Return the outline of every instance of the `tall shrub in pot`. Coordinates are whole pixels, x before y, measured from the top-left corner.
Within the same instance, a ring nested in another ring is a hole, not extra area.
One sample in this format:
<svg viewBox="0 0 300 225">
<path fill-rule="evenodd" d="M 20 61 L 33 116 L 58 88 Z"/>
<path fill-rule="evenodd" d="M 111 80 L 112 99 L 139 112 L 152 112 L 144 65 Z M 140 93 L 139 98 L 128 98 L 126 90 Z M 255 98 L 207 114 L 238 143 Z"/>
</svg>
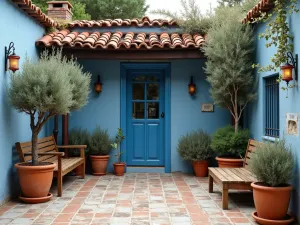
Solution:
<svg viewBox="0 0 300 225">
<path fill-rule="evenodd" d="M 110 145 L 116 150 L 116 152 L 117 162 L 113 164 L 116 177 L 117 176 L 122 176 L 124 175 L 126 163 L 125 162 L 121 162 L 121 157 L 122 153 L 120 147 L 120 146 L 122 142 L 125 138 L 125 136 L 123 134 L 123 130 L 120 128 L 118 128 L 118 130 L 117 134 L 115 138 L 115 142 Z"/>
<path fill-rule="evenodd" d="M 103 130 L 98 125 L 91 135 L 89 139 L 89 152 L 92 166 L 93 174 L 94 175 L 105 175 L 106 173 L 109 157 L 110 159 L 110 153 L 112 146 L 111 147 L 112 141 L 107 130 Z"/>
<path fill-rule="evenodd" d="M 11 104 L 16 110 L 28 114 L 30 119 L 30 127 L 32 132 L 31 145 L 32 161 L 29 163 L 18 163 L 14 166 L 18 169 L 19 180 L 23 196 L 31 198 L 41 198 L 47 196 L 52 182 L 54 165 L 50 163 L 43 163 L 39 162 L 38 148 L 37 143 L 38 139 L 38 135 L 48 120 L 56 115 L 69 113 L 73 110 L 79 109 L 87 103 L 89 91 L 90 77 L 90 73 L 84 73 L 81 66 L 73 59 L 68 59 L 62 56 L 61 50 L 54 50 L 50 53 L 45 50 L 37 61 L 31 60 L 27 58 L 23 66 L 22 71 L 11 75 L 11 83 L 7 90 L 9 100 Z M 47 180 L 39 179 L 47 176 Z M 24 191 L 26 186 L 26 192 Z M 36 188 L 38 185 L 39 189 Z"/>
<path fill-rule="evenodd" d="M 257 211 L 257 217 L 270 220 L 283 220 L 287 214 L 292 187 L 289 183 L 293 174 L 294 160 L 294 156 L 292 152 L 291 147 L 286 144 L 285 140 L 281 140 L 274 143 L 267 142 L 262 145 L 257 147 L 255 153 L 251 155 L 251 159 L 249 162 L 250 169 L 259 182 L 252 183 L 255 206 Z"/>
<path fill-rule="evenodd" d="M 219 167 L 225 167 L 229 168 L 242 167 L 243 165 L 245 153 L 247 148 L 247 144 L 250 137 L 249 131 L 244 129 L 243 130 L 239 129 L 236 133 L 234 127 L 230 126 L 225 126 L 227 127 L 219 128 L 213 135 L 211 146 L 212 148 L 217 154 L 216 160 L 218 161 Z"/>
<path fill-rule="evenodd" d="M 207 176 L 208 172 L 208 165 L 209 161 L 208 161 L 212 156 L 214 153 L 211 148 L 211 139 L 210 135 L 205 132 L 201 130 L 197 130 L 199 131 L 193 131 L 189 133 L 188 133 L 180 138 L 178 143 L 177 150 L 182 158 L 191 162 L 192 162 L 193 168 L 196 176 L 199 177 L 203 177 Z"/>
</svg>

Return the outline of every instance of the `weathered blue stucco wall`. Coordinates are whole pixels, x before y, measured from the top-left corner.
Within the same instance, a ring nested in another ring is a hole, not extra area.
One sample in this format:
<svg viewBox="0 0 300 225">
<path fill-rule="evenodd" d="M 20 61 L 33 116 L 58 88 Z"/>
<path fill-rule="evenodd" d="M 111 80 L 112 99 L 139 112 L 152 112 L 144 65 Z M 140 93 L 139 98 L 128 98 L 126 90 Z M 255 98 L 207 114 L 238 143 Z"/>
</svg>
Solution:
<svg viewBox="0 0 300 225">
<path fill-rule="evenodd" d="M 171 126 L 170 130 L 171 134 L 171 171 L 177 171 L 192 172 L 191 167 L 188 162 L 183 162 L 178 154 L 176 150 L 178 140 L 180 136 L 190 131 L 202 128 L 212 134 L 218 127 L 225 126 L 231 122 L 231 118 L 228 111 L 215 106 L 215 112 L 211 113 L 205 112 L 201 112 L 201 103 L 212 103 L 209 93 L 209 85 L 205 80 L 205 76 L 202 68 L 204 65 L 204 60 L 197 59 L 193 60 L 171 60 Z M 103 88 L 102 92 L 99 96 L 93 92 L 90 95 L 89 103 L 79 111 L 72 112 L 69 118 L 69 128 L 78 127 L 86 128 L 91 131 L 98 125 L 108 130 L 111 135 L 115 135 L 118 127 L 120 127 L 120 66 L 121 62 L 117 60 L 87 60 L 79 62 L 83 65 L 85 71 L 93 73 L 92 84 L 96 81 L 98 73 L 101 75 L 101 81 L 103 84 Z M 194 76 L 194 81 L 197 86 L 197 93 L 195 97 L 191 97 L 188 93 L 188 85 L 190 81 L 190 76 Z M 109 171 L 112 171 L 112 162 L 115 158 L 113 152 L 110 162 Z"/>
<path fill-rule="evenodd" d="M 9 45 L 11 41 L 15 43 L 16 53 L 21 57 L 20 64 L 24 62 L 26 55 L 33 59 L 37 58 L 37 52 L 35 46 L 35 40 L 39 39 L 44 34 L 44 28 L 18 8 L 9 0 L 0 0 L 0 29 L 2 33 L 0 37 L 0 106 L 0 163 L 1 167 L 0 172 L 0 204 L 10 196 L 13 194 L 16 189 L 16 173 L 13 167 L 14 163 L 18 161 L 17 154 L 13 144 L 18 141 L 28 141 L 31 137 L 30 133 L 29 118 L 27 115 L 18 113 L 7 102 L 6 90 L 5 86 L 9 85 L 9 72 L 4 72 L 4 47 Z M 45 135 L 44 130 L 40 134 Z"/>
<path fill-rule="evenodd" d="M 291 204 L 292 211 L 300 218 L 300 182 L 299 178 L 300 166 L 300 136 L 293 136 L 285 134 L 286 126 L 286 113 L 297 113 L 300 117 L 300 104 L 298 104 L 300 100 L 299 84 L 297 87 L 288 90 L 288 98 L 286 98 L 287 92 L 280 89 L 280 137 L 285 136 L 286 141 L 291 145 L 294 152 L 296 161 L 294 171 L 294 178 L 292 181 L 294 188 Z M 253 137 L 258 140 L 262 140 L 264 133 L 264 93 L 264 85 L 263 78 L 275 74 L 274 72 L 266 72 L 264 73 L 257 73 L 258 83 L 257 89 L 258 95 L 256 101 L 249 105 L 246 116 L 247 125 L 250 129 Z M 262 65 L 267 65 L 270 63 L 270 59 L 276 51 L 275 47 L 269 48 L 265 48 L 266 41 L 263 39 L 257 39 L 255 49 L 256 47 L 256 62 Z M 294 54 L 300 54 L 300 29 L 299 31 L 300 13 L 292 15 L 289 19 L 289 22 L 292 34 L 294 35 Z M 256 26 L 256 37 L 266 29 L 266 24 L 260 24 Z M 286 86 L 286 82 L 281 82 L 280 86 Z M 298 8 L 300 8 L 300 1 L 298 1 Z M 281 72 L 279 67 L 277 72 Z"/>
</svg>

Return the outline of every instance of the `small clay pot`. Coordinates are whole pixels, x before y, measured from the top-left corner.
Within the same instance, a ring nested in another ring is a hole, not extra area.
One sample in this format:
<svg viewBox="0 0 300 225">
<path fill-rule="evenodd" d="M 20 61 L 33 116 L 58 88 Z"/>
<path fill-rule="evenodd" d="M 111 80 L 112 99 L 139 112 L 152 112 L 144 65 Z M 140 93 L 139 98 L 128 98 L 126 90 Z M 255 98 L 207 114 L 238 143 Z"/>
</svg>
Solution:
<svg viewBox="0 0 300 225">
<path fill-rule="evenodd" d="M 123 176 L 124 174 L 126 164 L 124 163 L 115 163 L 113 164 L 114 168 L 115 174 L 117 176 Z"/>
<path fill-rule="evenodd" d="M 216 159 L 218 162 L 218 166 L 221 168 L 238 168 L 243 167 L 244 159 L 238 159 L 223 157 L 216 157 Z"/>
<path fill-rule="evenodd" d="M 19 183 L 21 188 L 22 193 L 22 197 L 29 198 L 39 198 L 43 199 L 48 197 L 49 195 L 49 191 L 51 187 L 53 176 L 53 171 L 57 164 L 53 163 L 49 163 L 45 165 L 40 165 L 36 166 L 28 165 L 28 163 L 18 163 L 14 165 L 17 170 L 19 179 Z"/>
<path fill-rule="evenodd" d="M 93 173 L 93 175 L 97 175 L 99 176 L 106 175 L 106 172 L 109 158 L 111 157 L 108 155 L 102 156 L 92 155 L 90 156 L 91 162 Z"/>
<path fill-rule="evenodd" d="M 292 186 L 280 187 L 273 187 L 263 186 L 263 184 L 258 182 L 256 182 L 251 184 L 252 188 L 253 188 L 253 192 L 255 207 L 257 211 L 257 216 L 264 219 L 273 220 L 283 220 L 287 214 L 288 209 L 290 200 L 290 195 L 292 190 Z"/>
<path fill-rule="evenodd" d="M 208 160 L 200 160 L 198 161 L 193 161 L 192 163 L 195 175 L 197 176 L 195 177 L 206 177 L 208 174 Z"/>
</svg>

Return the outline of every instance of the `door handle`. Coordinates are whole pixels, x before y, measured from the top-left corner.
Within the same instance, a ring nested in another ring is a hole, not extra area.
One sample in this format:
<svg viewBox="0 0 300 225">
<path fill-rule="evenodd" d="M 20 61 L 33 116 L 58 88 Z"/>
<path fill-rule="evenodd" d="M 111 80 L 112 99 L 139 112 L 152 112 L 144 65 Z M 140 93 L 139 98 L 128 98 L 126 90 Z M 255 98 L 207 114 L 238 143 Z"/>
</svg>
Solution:
<svg viewBox="0 0 300 225">
<path fill-rule="evenodd" d="M 161 118 L 164 118 L 165 116 L 164 112 L 161 113 Z"/>
</svg>

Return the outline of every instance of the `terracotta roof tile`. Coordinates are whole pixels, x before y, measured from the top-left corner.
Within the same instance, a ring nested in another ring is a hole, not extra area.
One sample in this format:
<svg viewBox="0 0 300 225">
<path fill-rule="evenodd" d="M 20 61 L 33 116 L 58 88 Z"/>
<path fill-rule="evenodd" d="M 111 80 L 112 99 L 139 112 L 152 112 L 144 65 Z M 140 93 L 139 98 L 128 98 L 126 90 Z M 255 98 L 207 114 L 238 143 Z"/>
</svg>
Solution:
<svg viewBox="0 0 300 225">
<path fill-rule="evenodd" d="M 247 14 L 245 18 L 244 18 L 242 22 L 245 23 L 246 23 L 260 16 L 262 12 L 267 12 L 274 8 L 274 4 L 273 0 L 260 0 L 258 4 L 253 7 Z"/>
<path fill-rule="evenodd" d="M 58 24 L 57 22 L 52 19 L 42 12 L 40 8 L 34 5 L 31 0 L 12 0 L 12 2 L 13 2 L 26 13 L 35 20 L 39 22 L 41 24 L 46 27 L 50 27 L 52 26 L 56 27 Z"/>
<path fill-rule="evenodd" d="M 99 48 L 106 49 L 118 49 L 122 48 L 129 49 L 138 49 L 143 48 L 147 49 L 160 48 L 198 48 L 202 46 L 205 40 L 201 35 L 197 34 L 194 35 L 174 33 L 170 34 L 165 32 L 160 34 L 152 33 L 148 34 L 144 33 L 132 33 L 134 32 L 123 33 L 119 31 L 113 33 L 109 32 L 99 33 L 101 32 L 71 32 L 66 29 L 59 32 L 51 33 L 43 37 L 36 42 L 36 46 L 42 46 L 46 47 L 55 46 L 81 47 L 85 47 L 93 49 Z"/>
<path fill-rule="evenodd" d="M 142 19 L 136 19 L 138 18 L 132 19 L 120 19 L 92 20 L 76 20 L 69 23 L 70 28 L 71 27 L 103 27 L 122 26 L 136 26 L 140 27 L 147 26 L 175 26 L 177 25 L 176 21 L 172 20 L 157 19 L 151 20 L 147 17 L 143 17 Z"/>
</svg>

